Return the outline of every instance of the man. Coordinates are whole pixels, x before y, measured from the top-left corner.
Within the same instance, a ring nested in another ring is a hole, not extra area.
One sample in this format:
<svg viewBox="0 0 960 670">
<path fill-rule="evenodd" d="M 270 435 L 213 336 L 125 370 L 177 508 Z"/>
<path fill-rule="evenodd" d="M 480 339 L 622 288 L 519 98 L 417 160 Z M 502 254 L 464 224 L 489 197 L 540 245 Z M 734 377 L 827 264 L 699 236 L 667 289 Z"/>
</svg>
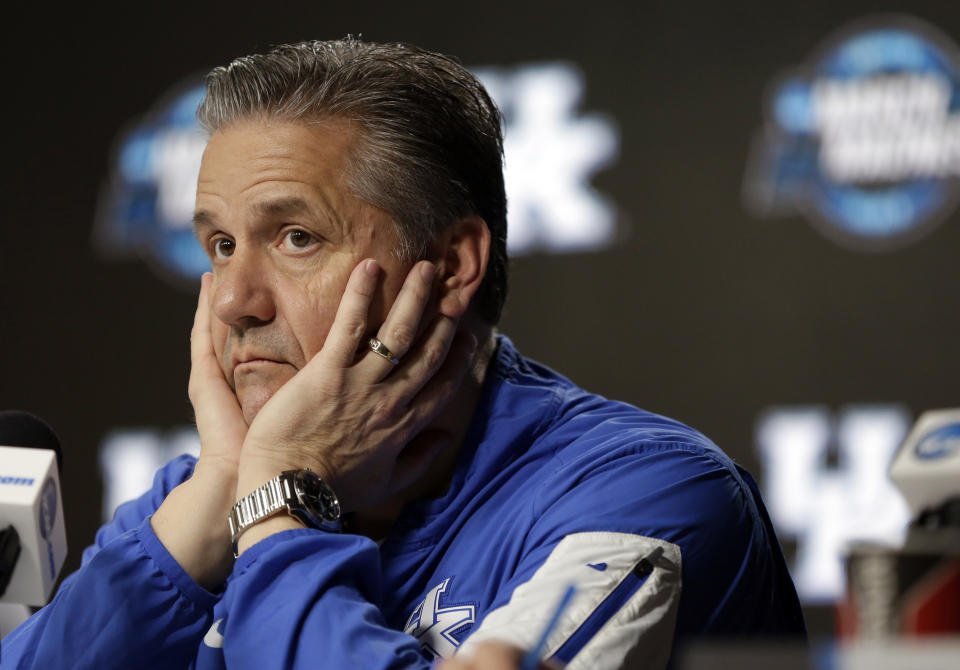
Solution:
<svg viewBox="0 0 960 670">
<path fill-rule="evenodd" d="M 753 481 L 702 435 L 676 422 L 586 393 L 557 374 L 524 358 L 494 330 L 506 292 L 505 217 L 499 113 L 479 83 L 453 60 L 411 47 L 345 40 L 283 46 L 212 71 L 198 115 L 211 134 L 199 175 L 194 227 L 214 266 L 203 279 L 191 341 L 192 365 L 189 390 L 202 443 L 200 459 L 178 458 L 159 472 L 152 491 L 120 508 L 50 605 L 5 640 L 3 661 L 21 667 L 428 667 L 430 659 L 493 649 L 535 647 L 563 594 L 573 585 L 573 596 L 542 648 L 541 658 L 579 668 L 664 667 L 677 640 L 697 634 L 803 634 L 796 596 Z"/>
</svg>

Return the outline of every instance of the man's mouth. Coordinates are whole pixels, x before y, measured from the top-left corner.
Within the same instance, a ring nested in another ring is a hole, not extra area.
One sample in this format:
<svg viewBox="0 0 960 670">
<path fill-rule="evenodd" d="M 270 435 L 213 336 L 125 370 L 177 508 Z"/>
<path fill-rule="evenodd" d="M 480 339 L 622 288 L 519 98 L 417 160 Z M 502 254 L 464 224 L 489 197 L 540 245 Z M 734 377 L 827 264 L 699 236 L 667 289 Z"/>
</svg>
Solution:
<svg viewBox="0 0 960 670">
<path fill-rule="evenodd" d="M 253 346 L 252 342 L 244 346 L 233 346 L 227 341 L 223 358 L 223 371 L 229 385 L 236 393 L 239 382 L 245 385 L 260 383 L 268 379 L 279 378 L 287 378 L 298 371 L 299 367 L 290 361 L 280 346 Z"/>
<path fill-rule="evenodd" d="M 273 365 L 290 365 L 285 361 L 267 358 L 250 358 L 236 362 L 234 368 L 234 372 L 250 369 L 250 370 Z"/>
<path fill-rule="evenodd" d="M 245 372 L 251 372 L 279 365 L 291 365 L 289 361 L 272 356 L 269 352 L 260 352 L 249 351 L 245 352 L 239 352 L 232 357 L 233 375 Z"/>
</svg>

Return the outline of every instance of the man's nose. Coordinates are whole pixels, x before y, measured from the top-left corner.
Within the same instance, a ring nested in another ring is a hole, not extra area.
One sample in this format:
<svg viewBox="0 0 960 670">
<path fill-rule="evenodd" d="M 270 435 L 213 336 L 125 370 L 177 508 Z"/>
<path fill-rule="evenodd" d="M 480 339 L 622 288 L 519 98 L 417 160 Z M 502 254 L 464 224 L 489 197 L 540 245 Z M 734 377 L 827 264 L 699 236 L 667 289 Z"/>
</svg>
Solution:
<svg viewBox="0 0 960 670">
<path fill-rule="evenodd" d="M 254 250 L 249 249 L 237 249 L 226 264 L 216 270 L 214 282 L 213 312 L 224 323 L 232 326 L 243 327 L 271 321 L 275 315 L 275 304 L 268 274 Z"/>
</svg>

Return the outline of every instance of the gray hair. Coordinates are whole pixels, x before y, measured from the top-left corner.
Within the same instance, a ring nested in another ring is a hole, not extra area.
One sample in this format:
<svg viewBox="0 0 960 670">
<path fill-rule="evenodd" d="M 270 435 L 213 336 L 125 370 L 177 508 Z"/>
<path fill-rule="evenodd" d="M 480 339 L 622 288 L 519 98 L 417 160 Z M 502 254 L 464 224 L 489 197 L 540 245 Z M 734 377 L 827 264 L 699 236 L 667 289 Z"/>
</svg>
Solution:
<svg viewBox="0 0 960 670">
<path fill-rule="evenodd" d="M 501 114 L 479 81 L 453 59 L 409 45 L 368 43 L 350 37 L 334 41 L 311 41 L 275 47 L 267 53 L 242 57 L 211 71 L 206 79 L 207 93 L 196 114 L 202 126 L 211 133 L 236 121 L 258 117 L 311 122 L 331 118 L 347 119 L 363 128 L 348 160 L 348 184 L 358 198 L 389 213 L 397 223 L 401 246 L 396 252 L 404 262 L 423 258 L 441 229 L 468 215 L 480 215 L 491 232 L 492 243 L 487 273 L 473 301 L 483 319 L 492 324 L 498 321 L 506 295 L 507 269 L 506 244 L 506 204 L 502 168 Z"/>
</svg>

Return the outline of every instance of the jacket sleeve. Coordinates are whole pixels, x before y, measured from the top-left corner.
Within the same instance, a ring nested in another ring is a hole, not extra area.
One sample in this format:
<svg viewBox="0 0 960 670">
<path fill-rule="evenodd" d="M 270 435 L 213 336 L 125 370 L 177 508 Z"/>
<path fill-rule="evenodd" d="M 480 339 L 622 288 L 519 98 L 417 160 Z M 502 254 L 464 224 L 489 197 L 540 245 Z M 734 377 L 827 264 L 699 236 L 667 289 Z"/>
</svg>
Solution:
<svg viewBox="0 0 960 670">
<path fill-rule="evenodd" d="M 613 452 L 588 454 L 590 462 L 562 464 L 537 494 L 532 515 L 537 520 L 518 551 L 522 558 L 489 611 L 458 652 L 468 655 L 480 641 L 493 639 L 532 648 L 566 589 L 573 584 L 575 594 L 546 644 L 542 658 L 561 662 L 569 670 L 581 668 L 667 667 L 677 637 L 686 634 L 735 633 L 739 634 L 802 633 L 802 617 L 794 630 L 776 629 L 783 611 L 800 613 L 789 577 L 784 585 L 777 577 L 783 561 L 775 538 L 769 537 L 752 488 L 730 464 L 707 454 L 672 445 L 645 444 Z"/>
<path fill-rule="evenodd" d="M 392 668 L 430 668 L 430 662 L 424 658 L 415 639 L 388 626 L 381 612 L 381 565 L 376 544 L 366 537 L 304 529 L 277 533 L 255 544 L 238 559 L 222 603 L 217 610 L 226 667 L 341 668 L 361 667 L 372 670 Z"/>
<path fill-rule="evenodd" d="M 39 668 L 54 670 L 61 668 L 156 668 L 187 667 L 194 656 L 201 636 L 208 626 L 217 597 L 198 586 L 179 566 L 153 533 L 149 518 L 171 489 L 189 477 L 193 466 L 193 459 L 185 457 L 171 462 L 157 474 L 152 489 L 139 498 L 119 507 L 113 519 L 98 531 L 95 543 L 84 551 L 81 568 L 64 580 L 52 602 L 32 616 L 3 640 L 1 668 Z"/>
</svg>

